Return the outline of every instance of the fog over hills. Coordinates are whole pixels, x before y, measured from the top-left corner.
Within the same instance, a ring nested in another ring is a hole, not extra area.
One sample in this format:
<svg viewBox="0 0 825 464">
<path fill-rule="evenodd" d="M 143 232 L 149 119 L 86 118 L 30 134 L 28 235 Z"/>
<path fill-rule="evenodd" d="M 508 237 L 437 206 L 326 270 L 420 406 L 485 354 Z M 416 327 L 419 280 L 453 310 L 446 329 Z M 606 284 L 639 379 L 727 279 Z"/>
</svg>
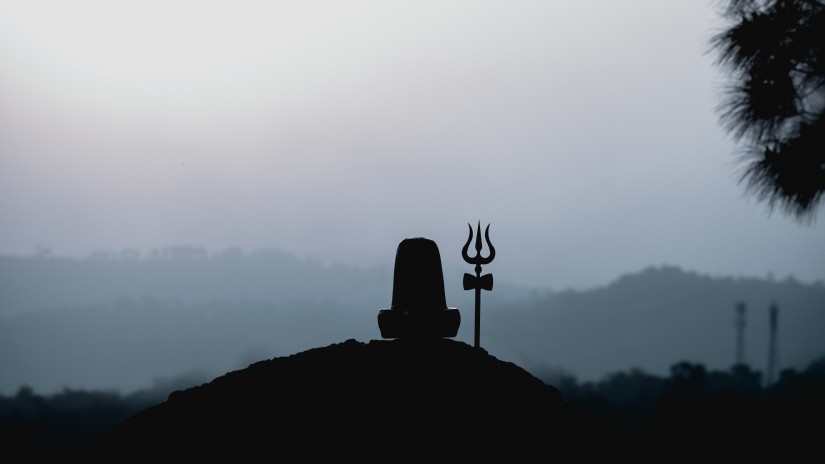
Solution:
<svg viewBox="0 0 825 464">
<path fill-rule="evenodd" d="M 284 252 L 228 250 L 211 254 L 197 248 L 179 247 L 141 256 L 135 253 L 101 254 L 83 259 L 53 256 L 0 256 L 0 394 L 11 394 L 24 385 L 46 394 L 66 387 L 134 391 L 161 380 L 187 375 L 205 380 L 256 362 L 350 339 L 365 341 L 380 338 L 376 320 L 377 312 L 391 304 L 392 268 L 329 266 Z M 740 301 L 747 305 L 745 362 L 764 371 L 768 352 L 768 307 L 775 302 L 779 308 L 779 368 L 802 368 L 825 352 L 825 284 L 783 279 L 708 276 L 674 267 L 653 267 L 625 275 L 606 286 L 587 290 L 556 291 L 522 288 L 500 279 L 492 292 L 482 293 L 481 344 L 488 352 L 543 376 L 573 375 L 581 380 L 596 380 L 609 373 L 635 367 L 663 375 L 674 362 L 685 360 L 706 364 L 709 368 L 725 368 L 734 363 L 735 346 L 734 307 Z M 472 344 L 473 294 L 461 288 L 462 269 L 444 265 L 447 305 L 460 308 L 462 320 L 457 339 Z"/>
</svg>

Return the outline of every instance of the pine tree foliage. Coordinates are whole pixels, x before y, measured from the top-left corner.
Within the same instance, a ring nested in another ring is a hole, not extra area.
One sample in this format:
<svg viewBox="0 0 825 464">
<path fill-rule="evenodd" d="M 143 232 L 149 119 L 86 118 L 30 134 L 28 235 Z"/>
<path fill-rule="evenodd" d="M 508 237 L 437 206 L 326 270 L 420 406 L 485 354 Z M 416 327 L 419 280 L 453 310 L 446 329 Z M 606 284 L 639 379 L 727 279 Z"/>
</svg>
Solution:
<svg viewBox="0 0 825 464">
<path fill-rule="evenodd" d="M 727 21 L 726 28 L 711 38 L 711 48 L 716 53 L 717 63 L 729 73 L 730 81 L 719 108 L 721 122 L 740 144 L 743 165 L 742 180 L 749 191 L 773 208 L 777 206 L 799 220 L 812 219 L 825 191 L 825 0 L 723 0 L 721 4 L 721 14 Z"/>
</svg>

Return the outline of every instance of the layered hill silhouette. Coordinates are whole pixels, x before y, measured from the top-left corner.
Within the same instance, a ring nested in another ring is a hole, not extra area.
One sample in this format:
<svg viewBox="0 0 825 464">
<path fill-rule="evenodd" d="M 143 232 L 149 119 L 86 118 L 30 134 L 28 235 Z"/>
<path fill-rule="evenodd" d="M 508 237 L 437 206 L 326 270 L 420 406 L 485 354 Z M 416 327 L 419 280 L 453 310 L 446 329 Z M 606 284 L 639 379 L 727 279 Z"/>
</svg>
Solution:
<svg viewBox="0 0 825 464">
<path fill-rule="evenodd" d="M 272 356 L 283 356 L 349 338 L 368 340 L 378 335 L 375 313 L 389 303 L 393 272 L 327 268 L 291 258 L 290 254 L 249 254 L 108 260 L 0 256 L 0 313 L 0 342 L 0 393 L 12 394 L 25 384 L 39 392 L 54 393 L 64 389 L 113 389 L 126 393 L 147 387 L 156 378 L 176 377 L 192 371 L 204 371 L 203 381 Z M 683 360 L 702 363 L 712 369 L 728 369 L 735 360 L 735 307 L 740 301 L 748 305 L 745 360 L 759 370 L 766 368 L 769 336 L 768 309 L 775 302 L 779 308 L 779 368 L 802 368 L 825 352 L 821 328 L 825 322 L 825 287 L 822 283 L 710 276 L 663 266 L 627 275 L 604 287 L 578 291 L 527 291 L 505 286 L 506 275 L 497 275 L 496 290 L 484 294 L 482 306 L 482 346 L 498 358 L 511 360 L 550 383 L 559 383 L 544 373 L 563 370 L 583 381 L 596 381 L 613 372 L 637 368 L 665 377 L 671 364 Z M 465 317 L 456 338 L 472 344 L 471 311 L 474 294 L 461 288 L 460 273 L 444 271 L 447 303 L 460 309 Z"/>
<path fill-rule="evenodd" d="M 571 409 L 559 389 L 546 384 L 514 363 L 497 359 L 483 350 L 452 339 L 373 340 L 365 343 L 350 339 L 344 342 L 258 362 L 242 370 L 233 371 L 199 386 L 171 393 L 168 399 L 123 421 L 99 441 L 76 452 L 87 458 L 106 458 L 128 451 L 130 456 L 255 456 L 262 452 L 308 459 L 327 457 L 348 458 L 454 457 L 481 456 L 491 453 L 532 453 L 551 445 L 562 447 L 573 428 Z"/>
</svg>

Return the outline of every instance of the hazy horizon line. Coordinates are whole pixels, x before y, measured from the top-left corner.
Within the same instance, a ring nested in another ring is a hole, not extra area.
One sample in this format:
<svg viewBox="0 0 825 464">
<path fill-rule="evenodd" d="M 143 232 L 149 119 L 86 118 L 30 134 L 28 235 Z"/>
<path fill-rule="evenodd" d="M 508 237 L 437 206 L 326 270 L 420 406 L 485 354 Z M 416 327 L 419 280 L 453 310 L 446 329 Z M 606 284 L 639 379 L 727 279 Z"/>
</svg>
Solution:
<svg viewBox="0 0 825 464">
<path fill-rule="evenodd" d="M 323 268 L 334 268 L 343 267 L 360 271 L 391 271 L 392 261 L 387 264 L 361 264 L 350 262 L 325 260 L 319 252 L 304 252 L 275 247 L 246 247 L 239 245 L 211 248 L 206 246 L 186 244 L 171 244 L 146 248 L 126 246 L 119 248 L 101 248 L 79 253 L 58 251 L 49 246 L 38 245 L 28 253 L 0 250 L 0 256 L 20 258 L 40 258 L 135 262 L 156 259 L 212 259 L 224 256 L 235 256 L 246 257 L 262 254 L 285 255 L 307 263 L 313 263 Z M 652 269 L 659 270 L 674 268 L 686 273 L 714 279 L 759 280 L 771 282 L 796 282 L 806 285 L 825 286 L 825 278 L 802 279 L 793 273 L 778 275 L 771 271 L 761 275 L 756 273 L 723 273 L 700 270 L 669 262 L 647 264 L 634 270 L 626 270 L 599 284 L 559 287 L 532 285 L 505 280 L 500 283 L 510 286 L 518 287 L 528 291 L 548 291 L 558 293 L 573 291 L 588 291 L 606 287 L 614 284 L 624 277 L 636 275 Z M 190 252 L 188 257 L 182 253 Z"/>
</svg>

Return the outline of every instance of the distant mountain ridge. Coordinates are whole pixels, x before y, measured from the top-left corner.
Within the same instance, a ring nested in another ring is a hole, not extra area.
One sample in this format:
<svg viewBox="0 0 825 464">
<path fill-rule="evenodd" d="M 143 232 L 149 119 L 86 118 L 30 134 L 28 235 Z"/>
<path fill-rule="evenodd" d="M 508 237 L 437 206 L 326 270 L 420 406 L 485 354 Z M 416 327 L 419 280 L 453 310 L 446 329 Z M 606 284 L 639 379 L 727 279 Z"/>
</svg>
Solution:
<svg viewBox="0 0 825 464">
<path fill-rule="evenodd" d="M 142 256 L 135 253 L 97 253 L 84 258 L 52 256 L 0 256 L 0 316 L 44 309 L 101 304 L 116 299 L 145 297 L 189 303 L 222 300 L 264 301 L 281 303 L 310 300 L 329 300 L 350 301 L 355 295 L 359 301 L 383 293 L 386 286 L 391 284 L 391 271 L 377 268 L 365 269 L 322 265 L 319 261 L 276 250 L 261 250 L 246 252 L 239 249 L 228 249 L 211 255 L 196 247 L 173 247 Z"/>
<path fill-rule="evenodd" d="M 45 394 L 65 387 L 130 390 L 143 388 L 155 378 L 168 378 L 194 371 L 217 373 L 240 368 L 252 362 L 350 338 L 365 340 L 380 338 L 376 320 L 377 311 L 390 305 L 392 274 L 388 270 L 322 266 L 319 262 L 279 252 L 244 253 L 237 250 L 209 257 L 192 250 L 146 258 L 110 256 L 91 259 L 0 256 L 0 373 L 0 393 L 12 394 L 24 383 Z M 481 344 L 492 354 L 545 376 L 567 374 L 591 381 L 615 371 L 636 367 L 664 376 L 672 363 L 683 360 L 703 363 L 717 370 L 732 365 L 735 349 L 734 304 L 747 303 L 746 362 L 758 369 L 765 368 L 768 334 L 767 309 L 774 302 L 779 308 L 779 367 L 802 367 L 825 352 L 825 285 L 786 280 L 710 276 L 661 265 L 630 274 L 595 289 L 558 291 L 522 289 L 497 280 L 495 289 L 482 295 Z M 462 321 L 456 340 L 472 344 L 473 294 L 461 289 L 461 273 L 444 271 L 448 304 L 461 310 Z"/>
<path fill-rule="evenodd" d="M 716 369 L 725 369 L 735 363 L 735 306 L 740 302 L 746 304 L 745 362 L 760 370 L 764 369 L 767 360 L 769 329 L 768 309 L 775 303 L 779 309 L 777 336 L 781 366 L 801 368 L 825 352 L 825 340 L 820 336 L 825 328 L 825 284 L 805 284 L 790 278 L 781 281 L 744 277 L 713 277 L 683 270 L 673 266 L 649 267 L 637 273 L 623 276 L 607 286 L 587 291 L 567 291 L 545 296 L 518 307 L 489 314 L 487 318 L 491 330 L 514 350 L 534 356 L 538 353 L 553 353 L 553 358 L 545 356 L 543 361 L 527 361 L 534 369 L 539 362 L 548 362 L 563 366 L 576 366 L 572 372 L 578 376 L 594 380 L 605 372 L 586 366 L 612 365 L 614 371 L 637 367 L 664 375 L 675 360 L 700 362 Z"/>
<path fill-rule="evenodd" d="M 147 298 L 192 303 L 226 300 L 287 303 L 297 301 L 321 300 L 347 302 L 384 301 L 391 292 L 392 272 L 390 258 L 384 267 L 363 268 L 341 265 L 324 265 L 318 260 L 280 250 L 268 249 L 245 251 L 235 247 L 209 254 L 205 249 L 189 246 L 181 246 L 156 250 L 142 254 L 132 250 L 117 252 L 97 252 L 84 257 L 61 256 L 44 253 L 27 256 L 0 255 L 0 317 L 37 310 L 96 305 L 124 298 Z M 520 299 L 529 296 L 588 292 L 630 285 L 638 278 L 670 278 L 685 282 L 690 278 L 697 280 L 710 279 L 734 283 L 752 282 L 777 283 L 771 279 L 751 277 L 711 276 L 667 265 L 648 267 L 637 272 L 628 273 L 605 285 L 575 290 L 550 290 L 551 286 L 541 289 L 523 287 L 500 278 L 496 279 L 496 291 L 484 296 L 494 301 Z M 444 274 L 449 300 L 458 299 L 465 294 L 460 287 L 464 270 L 449 269 L 446 265 Z M 819 281 L 805 286 L 824 287 L 825 283 Z M 778 282 L 795 282 L 792 276 Z"/>
</svg>

